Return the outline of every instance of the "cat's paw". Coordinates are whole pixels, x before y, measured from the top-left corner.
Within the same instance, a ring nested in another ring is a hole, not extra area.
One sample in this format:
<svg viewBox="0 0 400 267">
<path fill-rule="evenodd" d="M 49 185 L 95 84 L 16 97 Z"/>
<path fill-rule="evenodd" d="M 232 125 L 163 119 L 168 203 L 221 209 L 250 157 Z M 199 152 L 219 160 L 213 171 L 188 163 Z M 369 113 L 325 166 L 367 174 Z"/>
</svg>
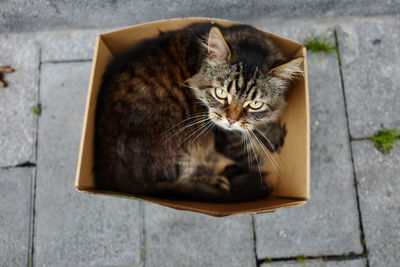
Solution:
<svg viewBox="0 0 400 267">
<path fill-rule="evenodd" d="M 272 192 L 272 188 L 264 181 L 260 173 L 256 172 L 251 172 L 242 174 L 236 176 L 231 179 L 231 194 L 241 200 L 245 201 L 262 198 L 268 196 Z"/>
<path fill-rule="evenodd" d="M 215 189 L 217 189 L 224 192 L 229 192 L 231 187 L 231 184 L 228 178 L 224 175 L 212 175 L 208 176 L 195 176 L 191 178 L 191 181 L 198 183 L 207 185 Z"/>
<path fill-rule="evenodd" d="M 229 192 L 230 190 L 230 182 L 228 178 L 224 176 L 212 176 L 212 178 L 209 183 L 211 185 L 214 187 L 221 189 L 222 191 Z"/>
</svg>

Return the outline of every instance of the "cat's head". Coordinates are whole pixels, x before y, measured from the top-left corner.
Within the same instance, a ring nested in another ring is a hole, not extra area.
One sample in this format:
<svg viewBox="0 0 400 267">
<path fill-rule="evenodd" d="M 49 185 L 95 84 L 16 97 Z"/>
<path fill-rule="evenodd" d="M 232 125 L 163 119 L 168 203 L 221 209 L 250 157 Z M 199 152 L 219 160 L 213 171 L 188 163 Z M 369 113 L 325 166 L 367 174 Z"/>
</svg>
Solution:
<svg viewBox="0 0 400 267">
<path fill-rule="evenodd" d="M 225 37 L 217 27 L 212 27 L 208 36 L 207 41 L 204 45 L 207 55 L 199 72 L 187 81 L 189 85 L 194 91 L 199 100 L 209 108 L 209 118 L 218 125 L 229 130 L 251 130 L 256 126 L 277 120 L 286 103 L 284 98 L 292 80 L 303 75 L 302 63 L 304 58 L 297 58 L 288 60 L 283 58 L 277 47 L 266 37 L 255 29 L 241 33 L 237 31 L 228 32 Z"/>
</svg>

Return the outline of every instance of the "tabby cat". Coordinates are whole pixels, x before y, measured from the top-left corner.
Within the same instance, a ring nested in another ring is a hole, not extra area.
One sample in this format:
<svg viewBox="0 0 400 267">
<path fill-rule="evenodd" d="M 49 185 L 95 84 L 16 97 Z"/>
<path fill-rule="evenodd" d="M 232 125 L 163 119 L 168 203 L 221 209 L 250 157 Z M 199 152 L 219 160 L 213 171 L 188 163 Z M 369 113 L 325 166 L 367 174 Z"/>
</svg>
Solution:
<svg viewBox="0 0 400 267">
<path fill-rule="evenodd" d="M 225 27 L 212 23 L 196 23 L 178 31 L 160 32 L 157 37 L 144 40 L 116 58 L 109 66 L 104 76 L 97 103 L 95 135 L 95 162 L 94 167 L 96 188 L 134 194 L 212 202 L 240 202 L 265 197 L 272 190 L 261 178 L 262 174 L 259 167 L 262 163 L 263 153 L 277 152 L 282 145 L 287 130 L 276 122 L 285 104 L 284 98 L 292 80 L 302 75 L 302 58 L 286 59 L 274 42 L 252 26 L 240 25 Z M 231 159 L 230 164 L 220 171 L 216 167 L 216 161 L 222 156 Z"/>
</svg>

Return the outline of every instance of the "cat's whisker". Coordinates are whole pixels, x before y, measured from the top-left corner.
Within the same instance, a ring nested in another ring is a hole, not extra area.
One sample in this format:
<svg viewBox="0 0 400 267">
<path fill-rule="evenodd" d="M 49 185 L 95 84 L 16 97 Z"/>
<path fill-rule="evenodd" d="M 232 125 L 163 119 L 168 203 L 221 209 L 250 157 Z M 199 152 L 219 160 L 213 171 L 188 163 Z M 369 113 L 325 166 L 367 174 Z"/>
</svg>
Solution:
<svg viewBox="0 0 400 267">
<path fill-rule="evenodd" d="M 189 120 L 192 119 L 202 117 L 207 117 L 208 112 L 200 112 L 202 113 L 197 113 L 189 117 L 182 120 L 173 126 L 163 132 L 162 135 L 166 134 L 169 130 L 170 131 L 184 122 Z"/>
<path fill-rule="evenodd" d="M 184 83 L 178 82 L 177 80 L 177 83 L 183 86 L 194 90 L 198 90 L 198 88 L 188 85 Z"/>
<path fill-rule="evenodd" d="M 170 139 L 186 129 L 191 127 L 195 125 L 203 122 L 209 120 L 209 118 L 207 117 L 201 119 L 184 126 L 176 131 L 177 132 L 172 133 L 172 135 L 170 136 L 164 136 L 164 138 L 168 138 L 164 141 L 166 142 Z"/>
<path fill-rule="evenodd" d="M 250 143 L 249 141 L 252 150 L 254 154 L 256 161 L 259 172 L 260 178 L 260 182 L 263 183 L 263 180 L 261 172 L 260 166 L 257 155 L 255 148 L 253 146 L 251 138 L 249 138 Z M 250 134 L 249 137 L 251 136 Z"/>
<path fill-rule="evenodd" d="M 277 149 L 276 148 L 265 135 L 266 134 L 261 133 L 263 132 L 255 126 L 253 126 L 256 131 L 263 137 L 265 138 L 271 147 L 274 151 L 276 153 L 277 153 Z"/>
<path fill-rule="evenodd" d="M 254 132 L 250 131 L 250 132 L 261 148 L 267 156 L 273 165 L 275 167 L 276 167 L 275 163 L 277 164 L 273 158 L 272 157 L 268 150 L 267 150 L 263 144 L 255 134 Z"/>
<path fill-rule="evenodd" d="M 279 170 L 280 168 L 280 161 L 279 152 L 278 154 L 275 148 L 270 141 L 258 128 L 254 126 L 254 129 L 257 130 L 260 135 L 265 138 L 274 150 L 277 156 L 277 161 L 275 160 L 273 156 L 267 149 L 263 143 L 257 138 L 261 146 L 265 152 L 266 153 L 268 153 L 270 160 L 274 162 L 278 168 Z M 281 178 L 279 171 L 278 174 L 279 178 Z M 255 137 L 257 136 L 253 133 L 255 136 Z"/>
<path fill-rule="evenodd" d="M 208 127 L 207 127 L 200 133 L 191 141 L 190 140 L 189 145 L 193 143 L 197 138 L 201 136 L 201 135 L 212 127 L 214 123 L 211 121 L 208 123 L 207 122 Z"/>
<path fill-rule="evenodd" d="M 253 166 L 253 161 L 251 160 L 250 145 L 250 140 L 248 135 L 246 134 L 245 133 L 246 139 L 246 148 L 248 156 L 249 167 L 252 168 Z"/>
<path fill-rule="evenodd" d="M 197 129 L 184 139 L 180 144 L 180 145 L 177 146 L 176 149 L 178 148 L 185 143 L 185 141 L 189 139 L 189 138 L 203 129 L 208 126 L 210 122 L 209 122 L 207 123 L 206 123 L 197 128 Z"/>
<path fill-rule="evenodd" d="M 190 141 L 189 140 L 188 146 L 192 145 L 190 144 L 192 143 L 200 136 L 205 132 L 211 127 L 211 123 L 209 122 L 207 123 L 198 129 L 186 138 L 185 139 L 178 147 L 182 145 L 183 145 L 183 143 L 196 133 L 198 133 L 194 139 Z"/>
<path fill-rule="evenodd" d="M 269 159 L 273 167 L 279 178 L 280 180 L 281 178 L 281 176 L 279 172 L 279 166 L 273 158 L 272 156 L 265 147 L 255 134 L 255 133 L 251 131 L 249 132 L 253 134 L 253 136 L 262 149 Z"/>
<path fill-rule="evenodd" d="M 181 128 L 175 129 L 175 131 L 179 131 L 178 132 L 192 126 L 193 125 L 194 125 L 200 122 L 207 120 L 209 118 L 206 116 L 200 116 L 196 118 L 191 118 L 193 119 L 197 119 L 197 120 L 189 122 L 188 123 L 188 124 L 182 126 Z M 167 132 L 163 134 L 164 136 L 168 133 Z M 172 128 L 171 130 L 173 130 Z M 172 134 L 174 134 L 173 132 Z"/>
<path fill-rule="evenodd" d="M 243 140 L 243 145 L 247 155 L 247 157 L 249 169 L 251 168 L 250 153 L 249 154 L 248 140 L 247 142 L 248 137 L 246 133 L 241 131 L 240 133 L 241 133 Z"/>
<path fill-rule="evenodd" d="M 268 156 L 270 160 L 274 162 L 279 168 L 280 165 L 279 159 L 278 157 L 278 162 L 276 161 L 272 155 L 261 141 L 253 131 L 253 133 L 254 137 L 256 138 L 261 147 Z"/>
<path fill-rule="evenodd" d="M 173 126 L 163 132 L 162 134 L 165 134 L 172 130 L 186 121 L 193 119 L 200 118 L 207 118 L 208 113 L 204 112 L 205 113 L 200 113 L 194 114 L 194 115 L 184 119 L 179 122 Z"/>
</svg>

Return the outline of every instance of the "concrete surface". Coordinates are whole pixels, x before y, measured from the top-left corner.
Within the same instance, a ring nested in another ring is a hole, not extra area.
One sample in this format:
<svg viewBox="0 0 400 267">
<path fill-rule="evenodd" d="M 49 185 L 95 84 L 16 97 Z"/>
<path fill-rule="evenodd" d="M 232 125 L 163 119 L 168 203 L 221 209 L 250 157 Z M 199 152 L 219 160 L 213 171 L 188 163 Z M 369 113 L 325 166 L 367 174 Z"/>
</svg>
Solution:
<svg viewBox="0 0 400 267">
<path fill-rule="evenodd" d="M 34 168 L 15 168 L 13 169 L 0 169 L 0 186 L 1 190 L 0 213 L 0 266 L 27 266 L 30 254 L 30 235 L 31 199 L 31 184 L 34 177 Z"/>
<path fill-rule="evenodd" d="M 5 74 L 5 80 L 10 86 L 2 89 L 0 86 L 0 149 L 1 153 L 0 162 L 0 166 L 13 166 L 30 161 L 35 161 L 36 123 L 36 116 L 31 112 L 30 108 L 37 104 L 38 77 L 39 59 L 39 48 L 35 41 L 25 36 L 11 35 L 0 35 L 0 42 L 1 46 L 0 53 L 0 65 L 6 66 L 9 65 L 16 69 L 16 72 Z"/>
<path fill-rule="evenodd" d="M 42 114 L 39 122 L 37 176 L 36 180 L 35 251 L 34 265 L 39 266 L 129 266 L 140 266 L 140 250 L 142 227 L 142 219 L 138 201 L 116 198 L 95 196 L 77 192 L 74 188 L 75 171 L 79 145 L 87 86 L 90 69 L 90 63 L 64 63 L 62 64 L 43 64 L 41 70 L 41 77 L 40 100 L 42 104 Z"/>
<path fill-rule="evenodd" d="M 383 155 L 378 151 L 374 147 L 369 141 L 358 141 L 352 143 L 354 155 L 354 161 L 358 184 L 361 211 L 364 227 L 366 243 L 369 255 L 370 266 L 379 266 L 394 267 L 399 266 L 400 252 L 400 181 L 399 177 L 400 155 L 400 148 L 399 144 L 389 155 Z"/>
<path fill-rule="evenodd" d="M 0 59 L 17 68 L 17 72 L 6 76 L 11 86 L 0 89 L 0 197 L 0 266 L 251 266 L 305 266 L 296 260 L 296 256 L 319 257 L 324 259 L 306 259 L 306 266 L 395 266 L 400 261 L 398 228 L 399 214 L 399 144 L 389 155 L 383 156 L 367 141 L 349 140 L 347 124 L 348 119 L 353 137 L 369 136 L 377 129 L 382 121 L 389 127 L 399 127 L 396 88 L 397 78 L 383 76 L 397 69 L 397 59 L 390 60 L 390 48 L 396 56 L 399 50 L 393 45 L 400 42 L 396 29 L 399 16 L 331 20 L 303 19 L 272 23 L 263 18 L 246 21 L 255 25 L 300 40 L 313 30 L 325 32 L 330 28 L 337 31 L 342 67 L 340 72 L 337 54 L 310 55 L 310 91 L 312 126 L 312 198 L 304 207 L 290 208 L 273 213 L 251 217 L 214 218 L 203 215 L 181 212 L 132 200 L 90 195 L 77 192 L 73 187 L 82 118 L 95 36 L 104 30 L 53 31 L 17 34 L 0 34 Z M 356 43 L 355 47 L 348 45 L 354 40 L 372 40 L 372 33 L 380 33 L 382 49 L 375 51 L 373 47 Z M 38 119 L 38 130 L 35 115 L 23 108 L 38 103 L 42 103 L 42 114 Z M 372 85 L 367 86 L 365 95 L 356 81 L 366 73 Z M 372 55 L 371 59 L 356 57 L 351 53 L 356 51 Z M 32 167 L 11 167 L 30 160 Z M 372 71 L 364 65 L 372 64 L 382 66 Z M 374 87 L 379 101 L 369 95 Z M 267 257 L 275 261 L 270 264 L 261 264 Z M 380 29 L 387 29 L 388 34 L 384 36 Z M 345 96 L 340 81 L 345 83 Z M 377 107 L 385 108 L 388 112 L 381 112 Z"/>
<path fill-rule="evenodd" d="M 355 259 L 338 261 L 330 260 L 332 261 L 312 260 L 307 259 L 302 262 L 301 260 L 295 261 L 276 262 L 266 263 L 261 264 L 261 267 L 365 267 L 366 263 L 365 259 Z"/>
<path fill-rule="evenodd" d="M 365 16 L 391 14 L 398 14 L 400 10 L 399 0 L 389 0 L 384 2 L 369 0 L 358 0 L 354 1 L 348 0 L 337 1 L 331 0 L 307 0 L 294 2 L 289 0 L 272 0 L 268 1 L 258 0 L 251 0 L 247 1 L 233 0 L 214 1 L 210 0 L 194 1 L 175 0 L 171 1 L 152 0 L 148 1 L 144 0 L 137 1 L 119 0 L 86 1 L 82 0 L 76 1 L 18 0 L 20 1 L 0 1 L 0 32 L 17 31 L 33 31 L 51 29 L 82 28 L 96 28 L 122 26 L 163 19 L 181 17 L 216 17 L 237 20 L 253 20 L 264 17 L 271 18 L 288 19 L 302 17 L 341 16 Z"/>
<path fill-rule="evenodd" d="M 145 251 L 146 255 L 145 260 L 145 266 L 152 267 L 157 267 L 161 266 L 166 267 L 201 266 L 217 267 L 224 266 L 239 267 L 243 266 L 250 267 L 256 266 L 256 259 L 254 253 L 254 246 L 252 224 L 251 216 L 236 216 L 224 218 L 216 218 L 205 215 L 185 212 L 169 209 L 153 204 L 145 204 L 145 222 L 146 244 Z"/>
<path fill-rule="evenodd" d="M 53 32 L 41 32 L 37 37 L 42 44 L 41 51 L 41 61 L 46 62 L 53 61 L 51 62 L 78 60 L 76 61 L 86 60 L 90 60 L 93 56 L 93 51 L 94 45 L 96 41 L 97 36 L 101 33 L 112 31 L 109 29 L 102 29 L 100 30 L 93 30 L 71 31 L 72 30 Z"/>
<path fill-rule="evenodd" d="M 400 123 L 400 116 L 394 116 L 394 114 L 400 114 L 400 75 L 400 47 L 398 43 L 400 39 L 400 20 L 390 19 L 381 19 L 377 20 L 365 21 L 352 24 L 345 24 L 340 27 L 339 33 L 342 63 L 344 85 L 348 102 L 351 135 L 355 138 L 365 137 L 370 136 L 380 129 L 381 124 L 390 128 L 399 127 Z"/>
</svg>

